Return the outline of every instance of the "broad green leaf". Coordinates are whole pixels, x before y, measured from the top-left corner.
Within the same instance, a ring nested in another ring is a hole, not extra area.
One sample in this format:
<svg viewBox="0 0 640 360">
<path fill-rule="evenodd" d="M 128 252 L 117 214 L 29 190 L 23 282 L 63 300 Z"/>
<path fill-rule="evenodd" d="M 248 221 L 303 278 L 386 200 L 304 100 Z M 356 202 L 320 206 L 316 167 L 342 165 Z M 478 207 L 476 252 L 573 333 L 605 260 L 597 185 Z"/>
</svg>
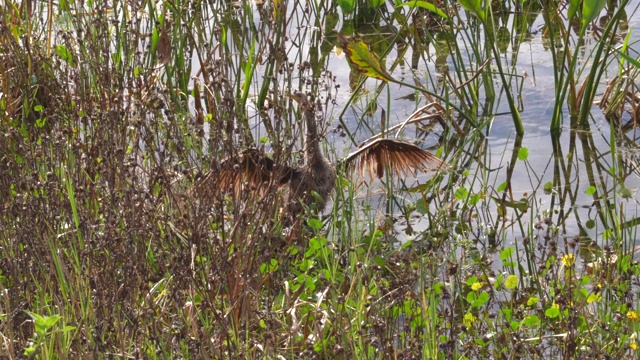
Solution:
<svg viewBox="0 0 640 360">
<path fill-rule="evenodd" d="M 469 193 L 469 191 L 465 188 L 460 188 L 455 191 L 455 198 L 460 201 L 464 200 L 468 197 Z"/>
<path fill-rule="evenodd" d="M 477 307 L 479 307 L 485 304 L 489 301 L 489 295 L 487 292 L 483 292 L 481 293 L 480 293 L 477 299 L 472 305 L 472 306 Z"/>
<path fill-rule="evenodd" d="M 411 1 L 405 2 L 397 6 L 398 7 L 407 6 L 411 8 L 413 8 L 417 7 L 422 8 L 434 13 L 443 18 L 448 19 L 449 17 L 441 10 L 433 4 L 429 2 L 425 1 L 418 0 L 414 1 Z"/>
<path fill-rule="evenodd" d="M 505 261 L 511 257 L 514 251 L 515 250 L 511 247 L 507 247 L 509 248 L 506 248 L 502 251 L 501 251 L 499 256 L 501 260 Z"/>
<path fill-rule="evenodd" d="M 499 310 L 500 314 L 501 312 L 505 318 L 506 321 L 511 321 L 512 315 L 512 310 L 507 308 L 503 308 Z"/>
<path fill-rule="evenodd" d="M 424 215 L 429 211 L 427 202 L 423 199 L 420 199 L 416 202 L 415 207 L 416 211 L 422 215 Z"/>
<path fill-rule="evenodd" d="M 580 279 L 579 284 L 579 286 L 586 286 L 591 281 L 591 277 L 589 276 L 584 276 Z"/>
<path fill-rule="evenodd" d="M 595 20 L 605 6 L 607 2 L 606 0 L 583 0 L 582 15 L 582 30 L 584 30 L 591 21 Z"/>
<path fill-rule="evenodd" d="M 568 14 L 568 20 L 571 21 L 571 20 L 575 15 L 580 5 L 581 1 L 582 0 L 569 0 L 569 6 L 567 16 Z"/>
<path fill-rule="evenodd" d="M 55 51 L 56 55 L 57 55 L 65 62 L 70 66 L 72 67 L 74 66 L 73 57 L 71 53 L 67 48 L 66 46 L 62 45 L 57 45 Z"/>
<path fill-rule="evenodd" d="M 529 298 L 527 302 L 527 306 L 532 306 L 538 303 L 540 298 L 534 297 L 533 296 Z"/>
<path fill-rule="evenodd" d="M 598 302 L 602 301 L 602 297 L 598 294 L 597 293 L 593 293 L 589 295 L 587 299 L 587 303 L 590 304 L 594 302 Z"/>
<path fill-rule="evenodd" d="M 443 292 L 442 287 L 443 287 L 443 283 L 436 283 L 433 288 L 433 291 L 435 295 L 439 295 Z"/>
<path fill-rule="evenodd" d="M 356 4 L 355 0 L 336 0 L 336 2 L 343 12 L 347 13 L 351 13 L 355 10 Z"/>
<path fill-rule="evenodd" d="M 506 190 L 507 186 L 507 182 L 504 182 L 500 184 L 496 190 L 498 191 L 496 192 L 502 192 Z"/>
<path fill-rule="evenodd" d="M 350 63 L 361 73 L 369 77 L 371 77 L 385 81 L 395 81 L 382 67 L 377 57 L 372 53 L 364 42 L 349 38 L 339 33 L 338 35 L 339 44 L 347 56 Z"/>
<path fill-rule="evenodd" d="M 316 231 L 322 229 L 322 221 L 312 218 L 308 220 L 307 221 L 307 225 Z"/>
<path fill-rule="evenodd" d="M 528 148 L 524 147 L 523 147 L 519 149 L 518 154 L 518 159 L 522 161 L 526 160 L 528 158 L 529 154 Z"/>
<path fill-rule="evenodd" d="M 619 191 L 619 195 L 624 199 L 629 199 L 632 197 L 632 193 L 630 189 L 625 187 L 621 187 Z"/>
<path fill-rule="evenodd" d="M 545 311 L 545 316 L 552 319 L 557 317 L 560 315 L 560 311 L 558 305 L 555 304 L 553 305 Z"/>
<path fill-rule="evenodd" d="M 532 315 L 524 318 L 522 322 L 525 326 L 529 327 L 533 327 L 538 326 L 539 322 L 540 324 L 540 320 L 536 315 Z"/>
<path fill-rule="evenodd" d="M 517 287 L 518 283 L 518 277 L 514 275 L 509 275 L 511 276 L 508 276 L 505 282 L 505 287 L 508 289 L 512 290 Z"/>
<path fill-rule="evenodd" d="M 483 0 L 458 0 L 458 2 L 463 8 L 479 18 L 483 22 L 486 20 L 485 4 Z"/>
</svg>

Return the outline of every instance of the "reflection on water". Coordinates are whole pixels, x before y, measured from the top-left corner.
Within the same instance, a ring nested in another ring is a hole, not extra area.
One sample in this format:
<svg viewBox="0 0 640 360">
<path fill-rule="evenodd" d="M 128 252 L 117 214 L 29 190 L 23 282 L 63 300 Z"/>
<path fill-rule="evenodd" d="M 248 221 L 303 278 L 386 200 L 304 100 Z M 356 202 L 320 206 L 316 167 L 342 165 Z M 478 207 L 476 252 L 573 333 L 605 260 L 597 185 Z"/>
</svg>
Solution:
<svg viewBox="0 0 640 360">
<path fill-rule="evenodd" d="M 525 237 L 527 232 L 518 221 L 547 223 L 547 232 L 562 241 L 571 237 L 609 241 L 617 236 L 609 231 L 614 223 L 626 224 L 625 229 L 635 228 L 637 207 L 637 134 L 628 112 L 621 112 L 619 122 L 609 122 L 597 106 L 592 106 L 588 123 L 576 127 L 568 105 L 556 116 L 557 83 L 565 60 L 577 49 L 576 75 L 565 101 L 579 97 L 580 86 L 594 65 L 593 56 L 603 32 L 617 10 L 616 2 L 610 2 L 581 42 L 575 38 L 580 24 L 566 24 L 566 15 L 548 19 L 538 2 L 528 1 L 495 9 L 493 34 L 498 54 L 524 125 L 524 138 L 516 137 L 513 116 L 495 63 L 494 54 L 486 43 L 481 23 L 461 10 L 451 9 L 461 21 L 446 21 L 426 11 L 417 10 L 389 22 L 388 11 L 345 14 L 337 7 L 320 4 L 321 8 L 300 7 L 289 1 L 284 9 L 248 3 L 229 12 L 228 4 L 209 9 L 214 20 L 218 15 L 221 25 L 213 22 L 208 32 L 195 35 L 208 39 L 210 49 L 190 49 L 192 67 L 181 80 L 214 96 L 237 87 L 238 103 L 228 109 L 235 123 L 216 124 L 214 119 L 205 123 L 208 152 L 232 147 L 220 138 L 211 137 L 210 126 L 235 129 L 234 139 L 243 146 L 266 140 L 266 149 L 276 151 L 300 138 L 301 129 L 281 113 L 289 109 L 273 108 L 273 100 L 292 90 L 285 74 L 293 74 L 324 95 L 328 144 L 338 159 L 362 141 L 406 120 L 416 109 L 433 101 L 443 106 L 444 122 L 407 126 L 400 136 L 419 140 L 424 147 L 434 151 L 441 147 L 443 155 L 455 168 L 439 186 L 449 194 L 431 194 L 428 205 L 420 204 L 420 195 L 398 192 L 396 197 L 381 196 L 371 210 L 383 217 L 409 204 L 423 210 L 404 215 L 397 227 L 413 227 L 409 234 L 424 231 L 428 234 L 433 221 L 420 221 L 417 214 L 434 213 L 440 208 L 449 208 L 458 216 L 467 212 L 476 227 L 459 231 L 459 236 L 510 242 Z M 362 79 L 336 47 L 338 33 L 360 37 L 395 79 L 430 91 L 424 96 L 410 87 Z M 618 17 L 618 42 L 625 38 L 628 29 L 639 23 L 634 15 L 639 1 L 632 1 Z M 259 63 L 255 72 L 228 74 L 218 64 L 225 55 L 237 69 L 250 59 Z M 617 61 L 607 62 L 596 93 L 602 95 L 609 81 L 619 76 Z M 297 26 L 262 21 L 270 11 L 283 11 Z M 430 182 L 433 174 L 425 174 L 415 179 L 401 179 L 407 188 Z M 556 137 L 550 135 L 551 121 L 560 115 L 564 130 Z M 191 95 L 188 105 L 193 112 L 202 111 L 203 105 Z M 211 114 L 231 99 L 217 98 L 218 104 L 205 104 Z M 369 195 L 381 192 L 376 184 L 361 191 Z M 572 34 L 563 49 L 565 29 Z M 467 197 L 455 196 L 456 190 L 466 191 Z M 633 50 L 637 34 L 628 41 Z M 618 219 L 610 219 L 613 206 Z M 380 121 L 383 110 L 386 114 L 385 121 Z M 211 78 L 229 81 L 212 82 Z M 608 103 L 616 104 L 614 96 Z"/>
<path fill-rule="evenodd" d="M 458 174 L 452 176 L 456 185 L 483 196 L 501 200 L 487 203 L 487 211 L 500 211 L 501 203 L 513 204 L 524 199 L 534 205 L 527 214 L 519 213 L 517 206 L 505 206 L 506 213 L 477 223 L 479 227 L 508 228 L 504 225 L 523 216 L 527 221 L 545 218 L 550 234 L 562 241 L 575 237 L 607 242 L 616 237 L 608 230 L 613 220 L 606 217 L 606 208 L 617 207 L 618 220 L 634 223 L 637 212 L 637 189 L 640 183 L 633 154 L 637 152 L 636 137 L 616 130 L 612 136 L 610 124 L 597 106 L 592 106 L 589 124 L 580 128 L 570 129 L 571 118 L 566 107 L 563 113 L 563 130 L 556 139 L 549 134 L 556 96 L 554 56 L 549 50 L 551 46 L 559 46 L 562 34 L 550 32 L 536 2 L 525 2 L 523 11 L 515 12 L 504 9 L 496 19 L 496 38 L 502 62 L 513 76 L 512 83 L 519 95 L 518 101 L 525 130 L 525 137 L 517 140 L 508 106 L 496 74 L 479 78 L 495 85 L 482 87 L 478 94 L 463 94 L 459 97 L 452 96 L 451 84 L 460 84 L 472 76 L 477 67 L 475 50 L 470 44 L 475 38 L 473 18 L 468 29 L 460 30 L 454 38 L 439 30 L 442 24 L 429 27 L 425 16 L 414 16 L 415 37 L 408 41 L 388 27 L 356 26 L 353 21 L 345 20 L 336 29 L 344 34 L 357 33 L 386 64 L 396 79 L 415 81 L 440 94 L 449 94 L 452 103 L 461 98 L 461 108 L 479 115 L 479 121 L 490 120 L 489 124 L 482 131 L 486 137 L 469 142 L 450 129 L 434 128 L 422 138 L 427 147 L 445 146 L 449 157 L 462 154 L 458 168 L 477 173 L 479 165 L 489 169 L 483 182 L 466 181 Z M 350 99 L 351 93 L 340 93 L 340 104 L 349 101 L 349 108 L 342 117 L 356 142 L 382 131 L 380 121 L 366 113 L 373 103 L 388 110 L 390 125 L 404 121 L 424 100 L 412 98 L 416 91 L 403 86 L 391 85 L 383 90 L 371 79 L 362 87 L 344 59 L 336 55 L 329 66 L 340 83 L 347 83 L 356 94 Z M 587 36 L 579 52 L 580 82 L 588 73 L 597 42 L 593 36 Z M 622 38 L 637 19 L 630 16 L 638 5 L 636 1 L 627 6 L 628 11 L 621 16 L 618 35 Z M 597 94 L 602 94 L 607 82 L 618 74 L 618 63 L 612 60 L 605 69 Z M 335 144 L 338 154 L 353 145 L 329 134 L 329 142 Z M 611 2 L 597 23 L 604 28 L 616 8 Z M 505 235 L 509 242 L 525 236 L 523 231 L 512 229 Z M 404 137 L 423 136 L 418 128 L 405 132 Z M 528 149 L 528 158 L 517 158 L 520 147 Z M 471 70 L 464 77 L 458 78 L 460 65 Z M 413 229 L 423 230 L 431 224 L 418 222 Z M 497 190 L 505 180 L 510 185 L 507 192 Z M 461 126 L 466 133 L 475 130 L 466 123 Z M 327 29 L 327 41 L 333 41 L 334 33 Z M 418 181 L 427 182 L 430 176 L 423 176 Z M 634 34 L 629 44 L 639 40 Z M 452 116 L 449 120 L 458 121 L 460 116 Z M 449 204 L 449 198 L 438 205 Z"/>
</svg>

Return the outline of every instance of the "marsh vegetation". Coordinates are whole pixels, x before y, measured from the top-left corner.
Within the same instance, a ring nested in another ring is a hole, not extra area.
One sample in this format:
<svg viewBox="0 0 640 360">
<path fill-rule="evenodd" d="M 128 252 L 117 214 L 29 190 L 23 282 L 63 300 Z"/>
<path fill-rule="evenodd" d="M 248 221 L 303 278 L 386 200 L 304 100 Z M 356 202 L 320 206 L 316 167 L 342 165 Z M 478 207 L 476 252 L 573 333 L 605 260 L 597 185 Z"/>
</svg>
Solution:
<svg viewBox="0 0 640 360">
<path fill-rule="evenodd" d="M 262 1 L 16 2 L 4 1 L 0 17 L 0 358 L 56 358 L 473 359 L 605 359 L 638 357 L 640 317 L 637 228 L 640 223 L 637 189 L 640 184 L 638 118 L 640 111 L 638 38 L 631 29 L 639 24 L 638 1 L 437 1 L 394 2 L 338 0 L 334 2 Z M 338 166 L 332 198 L 310 191 L 291 222 L 281 215 L 291 202 L 279 179 L 245 184 L 242 177 L 219 179 L 225 159 L 239 159 L 246 151 L 266 153 L 273 169 L 294 169 L 305 163 L 305 110 L 289 95 L 299 93 L 312 101 L 324 156 L 335 163 L 363 143 L 388 139 L 410 142 L 447 164 L 432 171 L 405 169 L 405 176 L 392 176 L 394 164 L 361 167 L 355 173 Z M 224 190 L 194 192 L 205 176 Z"/>
</svg>

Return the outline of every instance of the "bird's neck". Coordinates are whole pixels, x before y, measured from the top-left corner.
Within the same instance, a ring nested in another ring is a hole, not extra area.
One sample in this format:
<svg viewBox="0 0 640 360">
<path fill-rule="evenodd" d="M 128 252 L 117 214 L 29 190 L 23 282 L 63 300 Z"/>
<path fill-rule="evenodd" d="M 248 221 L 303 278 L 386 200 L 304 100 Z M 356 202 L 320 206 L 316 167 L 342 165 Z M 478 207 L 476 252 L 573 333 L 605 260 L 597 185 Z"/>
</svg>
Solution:
<svg viewBox="0 0 640 360">
<path fill-rule="evenodd" d="M 306 109 L 305 112 L 304 117 L 306 121 L 306 139 L 305 150 L 306 159 L 307 163 L 311 163 L 319 161 L 324 159 L 320 144 L 320 137 L 318 133 L 316 120 L 315 113 L 314 109 Z"/>
</svg>

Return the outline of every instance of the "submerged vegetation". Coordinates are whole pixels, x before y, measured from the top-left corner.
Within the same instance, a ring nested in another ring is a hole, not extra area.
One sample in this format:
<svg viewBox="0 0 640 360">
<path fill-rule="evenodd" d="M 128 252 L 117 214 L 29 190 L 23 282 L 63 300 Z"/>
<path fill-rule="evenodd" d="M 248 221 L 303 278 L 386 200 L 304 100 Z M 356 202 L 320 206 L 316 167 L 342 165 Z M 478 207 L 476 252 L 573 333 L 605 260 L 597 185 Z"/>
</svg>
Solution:
<svg viewBox="0 0 640 360">
<path fill-rule="evenodd" d="M 635 358 L 639 356 L 640 304 L 637 295 L 640 270 L 637 260 L 638 114 L 638 48 L 628 20 L 636 14 L 637 2 L 591 0 L 560 2 L 516 1 L 403 2 L 360 1 L 312 2 L 120 1 L 109 2 L 4 2 L 0 25 L 0 358 L 221 358 L 310 359 Z M 256 192 L 240 180 L 213 182 L 230 188 L 203 195 L 193 190 L 206 174 L 214 179 L 222 161 L 248 151 L 267 151 L 272 167 L 297 168 L 304 160 L 305 111 L 287 95 L 302 92 L 313 100 L 327 157 L 337 160 L 358 144 L 385 138 L 413 141 L 449 164 L 439 170 L 398 179 L 390 174 L 396 164 L 377 165 L 374 174 L 349 174 L 339 167 L 332 202 L 311 191 L 325 211 L 301 205 L 296 227 L 281 220 L 288 201 L 277 180 L 259 184 Z"/>
</svg>

